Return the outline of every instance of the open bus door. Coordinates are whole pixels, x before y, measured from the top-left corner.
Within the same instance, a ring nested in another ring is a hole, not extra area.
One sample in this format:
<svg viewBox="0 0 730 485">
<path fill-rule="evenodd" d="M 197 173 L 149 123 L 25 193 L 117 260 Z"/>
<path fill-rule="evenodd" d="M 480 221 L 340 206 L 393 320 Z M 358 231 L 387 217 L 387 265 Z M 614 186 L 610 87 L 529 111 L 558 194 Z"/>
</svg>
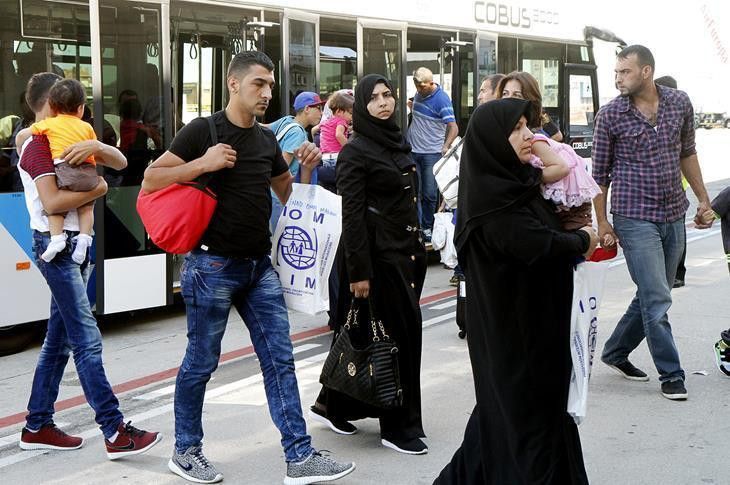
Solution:
<svg viewBox="0 0 730 485">
<path fill-rule="evenodd" d="M 596 65 L 574 64 L 565 64 L 564 69 L 563 109 L 562 124 L 561 128 L 564 136 L 564 142 L 572 146 L 576 153 L 585 158 L 590 158 L 593 144 L 594 119 L 599 106 L 598 102 Z"/>
</svg>

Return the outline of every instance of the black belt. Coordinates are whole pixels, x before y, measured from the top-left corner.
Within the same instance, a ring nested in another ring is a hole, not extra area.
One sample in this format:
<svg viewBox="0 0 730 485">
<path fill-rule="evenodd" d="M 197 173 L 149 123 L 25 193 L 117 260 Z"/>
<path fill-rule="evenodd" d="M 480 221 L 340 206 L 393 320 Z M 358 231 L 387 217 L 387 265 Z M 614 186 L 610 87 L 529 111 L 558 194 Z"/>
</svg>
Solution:
<svg viewBox="0 0 730 485">
<path fill-rule="evenodd" d="M 417 232 L 419 229 L 418 225 L 407 225 L 403 226 L 397 223 L 393 222 L 389 219 L 380 211 L 374 207 L 368 206 L 367 208 L 369 212 L 378 216 L 377 220 L 381 221 L 381 223 L 388 225 L 395 229 L 404 229 L 408 232 Z"/>
<path fill-rule="evenodd" d="M 50 232 L 51 231 L 43 231 L 33 230 L 37 233 L 42 236 L 50 237 L 52 236 Z M 77 233 L 81 231 L 73 230 L 63 230 L 63 232 L 73 233 Z"/>
</svg>

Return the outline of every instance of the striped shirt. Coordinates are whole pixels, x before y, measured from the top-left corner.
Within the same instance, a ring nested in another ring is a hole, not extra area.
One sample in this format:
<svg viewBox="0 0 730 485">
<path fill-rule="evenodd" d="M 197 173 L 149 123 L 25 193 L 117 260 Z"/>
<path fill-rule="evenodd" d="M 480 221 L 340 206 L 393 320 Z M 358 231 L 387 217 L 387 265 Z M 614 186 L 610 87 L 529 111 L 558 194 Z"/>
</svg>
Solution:
<svg viewBox="0 0 730 485">
<path fill-rule="evenodd" d="M 448 96 L 438 85 L 436 91 L 423 98 L 418 92 L 414 98 L 412 112 L 412 120 L 408 130 L 407 138 L 412 147 L 413 153 L 441 153 L 445 139 L 447 123 L 456 121 L 452 104 Z"/>
<path fill-rule="evenodd" d="M 599 110 L 596 119 L 592 153 L 593 177 L 599 185 L 606 187 L 611 186 L 611 213 L 652 222 L 672 222 L 684 217 L 689 204 L 682 186 L 682 175 L 680 169 L 680 159 L 695 154 L 694 112 L 688 95 L 681 91 L 657 85 L 659 100 L 656 126 L 652 126 L 630 101 L 629 97 L 617 97 Z"/>
</svg>

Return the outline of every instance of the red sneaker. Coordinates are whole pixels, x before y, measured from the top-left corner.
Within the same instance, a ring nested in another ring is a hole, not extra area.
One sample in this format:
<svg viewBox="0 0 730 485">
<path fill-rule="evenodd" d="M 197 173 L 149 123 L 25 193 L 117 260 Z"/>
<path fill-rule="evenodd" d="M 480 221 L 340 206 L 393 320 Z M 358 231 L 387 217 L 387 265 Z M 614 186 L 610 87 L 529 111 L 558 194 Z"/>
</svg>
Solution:
<svg viewBox="0 0 730 485">
<path fill-rule="evenodd" d="M 112 460 L 145 452 L 151 448 L 161 440 L 162 436 L 157 432 L 148 432 L 131 426 L 131 421 L 125 424 L 121 422 L 118 427 L 118 437 L 112 442 L 106 439 L 105 441 L 108 459 Z"/>
<path fill-rule="evenodd" d="M 81 448 L 84 442 L 83 438 L 69 435 L 60 429 L 53 423 L 49 423 L 39 428 L 41 429 L 34 433 L 23 427 L 19 444 L 21 449 L 26 450 L 51 449 L 54 450 L 73 450 Z"/>
</svg>

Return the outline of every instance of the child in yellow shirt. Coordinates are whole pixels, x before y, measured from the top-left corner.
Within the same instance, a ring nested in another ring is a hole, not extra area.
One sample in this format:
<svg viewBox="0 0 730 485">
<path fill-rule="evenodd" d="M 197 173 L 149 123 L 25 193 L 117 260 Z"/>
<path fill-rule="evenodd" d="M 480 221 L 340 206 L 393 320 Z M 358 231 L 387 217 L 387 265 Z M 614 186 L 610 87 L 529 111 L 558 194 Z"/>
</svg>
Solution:
<svg viewBox="0 0 730 485">
<path fill-rule="evenodd" d="M 94 158 L 91 156 L 79 165 L 72 166 L 60 158 L 65 149 L 77 142 L 87 140 L 97 140 L 92 126 L 81 120 L 83 114 L 86 96 L 85 91 L 81 83 L 73 79 L 64 79 L 56 82 L 49 92 L 49 105 L 55 116 L 33 124 L 30 128 L 31 134 L 47 136 L 55 166 L 57 184 L 60 189 L 82 192 L 93 190 L 99 182 Z M 79 223 L 79 234 L 76 239 L 76 245 L 71 258 L 80 265 L 84 262 L 89 248 L 92 242 L 93 214 L 94 201 L 77 208 Z M 66 234 L 63 230 L 65 214 L 48 214 L 51 241 L 41 257 L 44 261 L 49 262 L 66 247 Z"/>
</svg>

